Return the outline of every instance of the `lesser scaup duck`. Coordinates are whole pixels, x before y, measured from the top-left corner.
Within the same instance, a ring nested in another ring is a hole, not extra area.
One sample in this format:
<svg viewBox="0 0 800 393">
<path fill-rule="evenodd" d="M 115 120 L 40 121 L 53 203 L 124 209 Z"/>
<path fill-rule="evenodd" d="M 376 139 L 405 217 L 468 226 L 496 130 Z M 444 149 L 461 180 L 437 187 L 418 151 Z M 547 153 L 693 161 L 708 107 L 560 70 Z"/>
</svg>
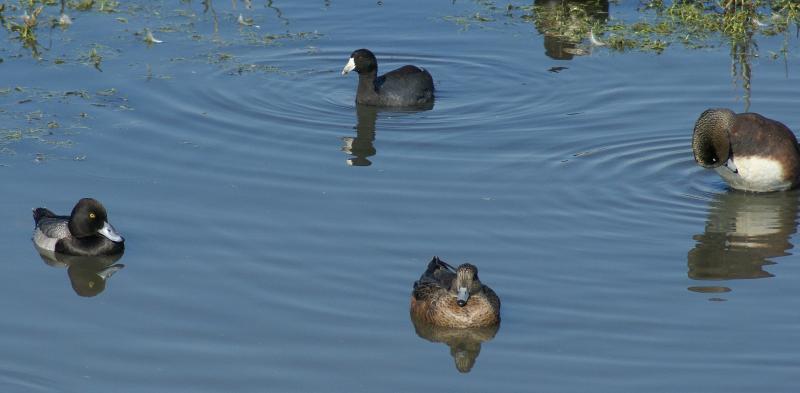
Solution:
<svg viewBox="0 0 800 393">
<path fill-rule="evenodd" d="M 783 124 L 755 113 L 746 113 L 736 114 L 729 109 L 707 109 L 701 115 L 694 126 L 692 145 L 695 160 L 702 167 L 714 169 L 732 188 L 747 191 L 764 192 L 788 190 L 797 186 L 800 179 L 800 152 L 796 138 L 790 129 Z"/>
<path fill-rule="evenodd" d="M 419 280 L 415 282 L 411 298 L 411 316 L 439 326 L 455 328 L 472 328 L 490 326 L 500 322 L 500 300 L 493 290 L 479 281 L 477 269 L 474 265 L 467 263 L 461 265 L 456 269 L 438 258 L 434 257 Z"/>
<path fill-rule="evenodd" d="M 89 198 L 84 198 L 79 201 L 73 209 L 70 216 L 58 216 L 46 208 L 37 208 L 33 210 L 33 216 L 35 223 L 33 238 L 35 245 L 41 249 L 67 255 L 92 256 L 110 255 L 120 253 L 124 250 L 124 240 L 108 222 L 106 210 L 99 201 Z"/>
<path fill-rule="evenodd" d="M 366 49 L 355 50 L 342 71 L 342 76 L 354 70 L 359 74 L 359 80 L 356 97 L 356 103 L 375 106 L 404 107 L 421 106 L 432 103 L 434 99 L 434 90 L 433 79 L 427 70 L 411 65 L 407 65 L 377 77 L 378 66 L 376 58 L 372 52 Z"/>
</svg>

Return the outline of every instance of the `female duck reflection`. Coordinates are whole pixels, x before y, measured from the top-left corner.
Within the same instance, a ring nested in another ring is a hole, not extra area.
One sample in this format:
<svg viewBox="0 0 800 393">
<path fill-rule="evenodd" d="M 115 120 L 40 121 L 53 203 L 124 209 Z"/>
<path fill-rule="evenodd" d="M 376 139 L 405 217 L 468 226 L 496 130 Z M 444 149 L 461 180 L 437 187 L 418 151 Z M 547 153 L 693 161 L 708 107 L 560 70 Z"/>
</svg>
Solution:
<svg viewBox="0 0 800 393">
<path fill-rule="evenodd" d="M 477 358 L 480 353 L 482 343 L 493 339 L 499 329 L 500 324 L 484 327 L 460 329 L 437 326 L 427 322 L 413 313 L 411 313 L 411 319 L 418 336 L 431 342 L 440 342 L 446 344 L 450 349 L 450 353 L 455 362 L 456 369 L 462 373 L 466 373 L 470 372 L 475 363 Z"/>
<path fill-rule="evenodd" d="M 758 194 L 739 192 L 729 192 L 716 195 L 709 208 L 709 214 L 704 233 L 693 236 L 697 243 L 688 254 L 688 277 L 697 280 L 724 280 L 773 277 L 762 266 L 774 264 L 768 259 L 792 254 L 786 251 L 793 247 L 790 238 L 796 232 L 799 194 L 796 190 L 782 193 Z M 700 292 L 728 292 L 729 288 L 721 287 L 708 286 L 688 288 Z"/>
<path fill-rule="evenodd" d="M 355 127 L 356 131 L 356 137 L 342 137 L 343 145 L 340 150 L 351 156 L 346 161 L 348 165 L 355 166 L 369 166 L 372 162 L 367 158 L 375 155 L 377 152 L 373 143 L 375 139 L 376 131 L 376 120 L 379 112 L 412 113 L 426 111 L 434 108 L 433 103 L 421 107 L 409 108 L 396 108 L 392 109 L 360 104 L 356 104 L 357 123 Z"/>
</svg>

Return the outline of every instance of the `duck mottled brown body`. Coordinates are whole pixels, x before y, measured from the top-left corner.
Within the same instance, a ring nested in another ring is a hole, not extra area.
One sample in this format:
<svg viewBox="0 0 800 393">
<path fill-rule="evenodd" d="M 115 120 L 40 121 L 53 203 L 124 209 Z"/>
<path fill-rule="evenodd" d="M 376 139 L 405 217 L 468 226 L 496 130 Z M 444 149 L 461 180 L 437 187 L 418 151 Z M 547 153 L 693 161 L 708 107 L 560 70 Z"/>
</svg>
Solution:
<svg viewBox="0 0 800 393">
<path fill-rule="evenodd" d="M 500 322 L 500 299 L 492 289 L 480 282 L 477 273 L 477 268 L 470 264 L 463 264 L 456 269 L 442 261 L 438 257 L 434 257 L 419 280 L 415 283 L 411 298 L 411 312 L 413 317 L 438 326 L 457 328 L 471 328 L 495 325 Z"/>
</svg>

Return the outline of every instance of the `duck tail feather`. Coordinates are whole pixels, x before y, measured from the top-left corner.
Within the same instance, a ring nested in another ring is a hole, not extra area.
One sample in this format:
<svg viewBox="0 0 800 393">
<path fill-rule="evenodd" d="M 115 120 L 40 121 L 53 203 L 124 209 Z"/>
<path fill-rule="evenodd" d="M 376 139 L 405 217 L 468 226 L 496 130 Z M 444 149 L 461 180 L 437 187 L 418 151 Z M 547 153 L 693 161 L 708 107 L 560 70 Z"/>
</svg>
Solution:
<svg viewBox="0 0 800 393">
<path fill-rule="evenodd" d="M 39 222 L 42 218 L 49 218 L 56 217 L 56 216 L 53 212 L 48 209 L 44 208 L 37 208 L 33 209 L 33 218 L 35 222 Z"/>
</svg>

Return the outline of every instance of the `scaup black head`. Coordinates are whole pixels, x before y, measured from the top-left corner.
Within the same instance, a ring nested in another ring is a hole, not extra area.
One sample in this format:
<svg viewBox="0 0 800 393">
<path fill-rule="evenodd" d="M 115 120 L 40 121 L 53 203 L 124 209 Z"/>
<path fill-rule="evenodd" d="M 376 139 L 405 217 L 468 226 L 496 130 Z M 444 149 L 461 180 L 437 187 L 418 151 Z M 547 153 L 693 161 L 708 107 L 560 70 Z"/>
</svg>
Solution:
<svg viewBox="0 0 800 393">
<path fill-rule="evenodd" d="M 699 165 L 705 168 L 715 168 L 725 164 L 728 160 L 731 152 L 730 131 L 734 124 L 735 120 L 735 113 L 727 109 L 719 108 L 705 110 L 696 122 L 693 133 L 692 143 L 692 147 L 695 160 Z"/>
<path fill-rule="evenodd" d="M 478 277 L 478 270 L 476 266 L 468 263 L 464 263 L 457 268 L 456 272 L 456 276 L 451 285 L 451 291 L 456 293 L 457 303 L 460 307 L 464 307 L 467 303 L 470 296 L 480 291 L 482 285 Z"/>
<path fill-rule="evenodd" d="M 98 234 L 103 236 L 114 242 L 123 242 L 124 240 L 108 222 L 107 212 L 103 205 L 97 200 L 90 198 L 83 198 L 76 204 L 71 213 L 68 227 L 71 234 L 75 237 L 79 238 L 91 236 Z"/>
<path fill-rule="evenodd" d="M 372 72 L 377 72 L 377 60 L 373 53 L 367 49 L 359 49 L 351 53 L 350 58 L 342 71 L 342 75 L 345 75 L 351 71 L 355 70 L 357 73 Z"/>
</svg>

